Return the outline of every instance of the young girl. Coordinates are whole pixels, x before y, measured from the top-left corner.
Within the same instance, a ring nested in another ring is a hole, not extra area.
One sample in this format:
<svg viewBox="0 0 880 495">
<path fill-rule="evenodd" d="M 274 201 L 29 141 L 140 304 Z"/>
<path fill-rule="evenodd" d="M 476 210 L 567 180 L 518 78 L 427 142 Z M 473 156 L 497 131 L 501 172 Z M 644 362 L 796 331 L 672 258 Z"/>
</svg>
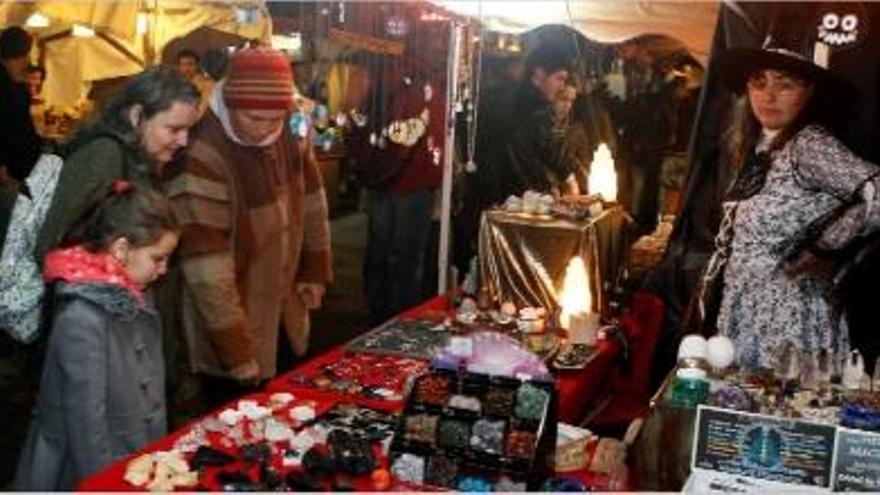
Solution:
<svg viewBox="0 0 880 495">
<path fill-rule="evenodd" d="M 144 289 L 166 272 L 168 257 L 177 246 L 179 227 L 169 201 L 155 191 L 135 189 L 129 182 L 116 181 L 105 198 L 87 217 L 73 237 L 75 244 L 49 253 L 45 261 L 44 280 L 55 285 L 53 318 L 37 407 L 19 463 L 15 484 L 17 490 L 50 491 L 75 489 L 80 480 L 166 434 L 166 419 L 161 328 L 160 321 Z"/>
</svg>

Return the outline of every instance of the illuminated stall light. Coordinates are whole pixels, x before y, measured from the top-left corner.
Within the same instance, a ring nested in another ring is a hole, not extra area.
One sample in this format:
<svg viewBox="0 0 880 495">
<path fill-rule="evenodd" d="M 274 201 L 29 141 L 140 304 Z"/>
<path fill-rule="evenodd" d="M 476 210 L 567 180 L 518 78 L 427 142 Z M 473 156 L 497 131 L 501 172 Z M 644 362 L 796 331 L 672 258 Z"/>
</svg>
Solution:
<svg viewBox="0 0 880 495">
<path fill-rule="evenodd" d="M 50 19 L 38 12 L 35 12 L 28 17 L 25 24 L 27 27 L 34 28 L 44 28 L 50 26 Z"/>
<path fill-rule="evenodd" d="M 599 314 L 592 312 L 592 301 L 589 278 L 584 260 L 578 256 L 574 256 L 570 260 L 566 270 L 562 291 L 559 298 L 561 309 L 559 323 L 567 332 L 569 343 L 576 344 L 595 345 L 598 329 L 600 324 Z"/>
<path fill-rule="evenodd" d="M 72 35 L 78 37 L 92 37 L 96 35 L 94 29 L 84 26 L 75 23 L 72 27 Z"/>
<path fill-rule="evenodd" d="M 148 17 L 146 13 L 141 12 L 137 14 L 136 21 L 136 33 L 139 35 L 145 35 L 148 31 Z"/>
<path fill-rule="evenodd" d="M 559 298 L 562 310 L 560 317 L 560 325 L 564 328 L 570 328 L 570 316 L 577 313 L 585 313 L 590 311 L 592 304 L 589 279 L 584 261 L 580 256 L 573 256 L 567 266 L 564 279 L 562 292 Z"/>
<path fill-rule="evenodd" d="M 614 162 L 609 148 L 605 143 L 601 143 L 594 154 L 588 179 L 588 192 L 591 194 L 600 194 L 605 201 L 609 202 L 613 202 L 617 200 L 617 178 L 614 166 Z"/>
</svg>

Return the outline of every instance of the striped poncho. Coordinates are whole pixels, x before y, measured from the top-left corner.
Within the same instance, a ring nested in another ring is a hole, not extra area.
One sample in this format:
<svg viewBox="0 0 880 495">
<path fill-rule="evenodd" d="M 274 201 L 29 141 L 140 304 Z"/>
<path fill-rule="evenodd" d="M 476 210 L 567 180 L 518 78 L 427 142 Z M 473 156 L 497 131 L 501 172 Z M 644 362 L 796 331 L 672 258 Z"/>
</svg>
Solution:
<svg viewBox="0 0 880 495">
<path fill-rule="evenodd" d="M 279 325 L 283 324 L 298 354 L 305 352 L 308 336 L 308 312 L 294 293 L 296 283 L 328 284 L 332 276 L 328 216 L 325 195 L 310 140 L 294 137 L 286 125 L 277 141 L 265 146 L 245 146 L 228 137 L 227 132 L 212 107 L 194 130 L 194 137 L 186 160 L 168 184 L 168 194 L 176 206 L 183 225 L 180 248 L 183 277 L 183 322 L 193 372 L 228 377 L 228 370 L 253 359 L 258 362 L 262 379 L 275 375 Z"/>
</svg>

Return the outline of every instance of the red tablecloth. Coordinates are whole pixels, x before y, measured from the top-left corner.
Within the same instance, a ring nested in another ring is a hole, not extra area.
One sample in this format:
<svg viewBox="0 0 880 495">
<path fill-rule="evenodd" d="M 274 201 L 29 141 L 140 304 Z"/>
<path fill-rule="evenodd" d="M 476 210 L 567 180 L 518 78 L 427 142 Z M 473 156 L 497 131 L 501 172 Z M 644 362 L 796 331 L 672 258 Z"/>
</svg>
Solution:
<svg viewBox="0 0 880 495">
<path fill-rule="evenodd" d="M 584 369 L 560 371 L 556 373 L 556 383 L 559 399 L 559 421 L 577 425 L 602 392 L 613 374 L 616 360 L 620 350 L 618 344 L 608 341 L 600 341 L 597 355 Z M 398 411 L 402 406 L 402 400 L 374 400 L 355 395 L 316 389 L 296 383 L 292 378 L 298 374 L 310 374 L 328 364 L 336 362 L 345 355 L 345 348 L 336 347 L 290 371 L 279 375 L 267 385 L 267 390 L 274 392 L 283 391 L 310 397 L 316 395 L 350 401 L 384 411 Z M 444 311 L 447 305 L 445 297 L 435 297 L 401 315 L 403 317 L 411 317 Z"/>
<path fill-rule="evenodd" d="M 559 395 L 559 421 L 576 424 L 586 410 L 599 395 L 614 369 L 614 363 L 619 350 L 618 346 L 610 342 L 604 341 L 599 343 L 599 353 L 585 369 L 577 371 L 563 371 L 557 375 L 556 384 Z M 298 384 L 289 378 L 291 374 L 317 368 L 344 355 L 343 347 L 336 347 L 288 372 L 282 374 L 267 384 L 266 391 L 243 398 L 254 398 L 265 399 L 269 394 L 282 391 L 293 393 L 298 400 L 314 400 L 318 414 L 327 410 L 340 401 L 353 402 L 384 411 L 398 411 L 402 406 L 402 401 L 375 400 L 349 394 L 319 390 Z M 186 425 L 167 436 L 149 445 L 137 453 L 125 458 L 112 466 L 84 480 L 79 487 L 82 491 L 116 491 L 137 489 L 123 480 L 127 463 L 131 459 L 143 453 L 170 449 L 180 437 L 188 431 L 190 425 Z M 445 297 L 436 297 L 408 311 L 400 316 L 409 317 L 445 311 L 447 306 Z M 594 483 L 601 479 L 590 473 L 578 472 L 571 474 L 589 483 Z M 355 489 L 370 490 L 369 480 L 355 480 Z"/>
<path fill-rule="evenodd" d="M 124 477 L 127 465 L 130 460 L 145 453 L 170 450 L 180 438 L 190 430 L 192 425 L 203 419 L 199 418 L 145 447 L 138 452 L 126 457 L 108 468 L 84 480 L 78 487 L 80 491 L 132 491 L 138 489 L 125 481 Z M 317 414 L 322 414 L 331 408 L 337 401 L 326 398 L 310 398 Z M 266 402 L 270 394 L 266 392 L 259 392 L 242 397 L 233 402 L 237 403 L 241 400 L 255 400 L 259 402 Z M 211 447 L 220 447 L 215 444 Z"/>
</svg>

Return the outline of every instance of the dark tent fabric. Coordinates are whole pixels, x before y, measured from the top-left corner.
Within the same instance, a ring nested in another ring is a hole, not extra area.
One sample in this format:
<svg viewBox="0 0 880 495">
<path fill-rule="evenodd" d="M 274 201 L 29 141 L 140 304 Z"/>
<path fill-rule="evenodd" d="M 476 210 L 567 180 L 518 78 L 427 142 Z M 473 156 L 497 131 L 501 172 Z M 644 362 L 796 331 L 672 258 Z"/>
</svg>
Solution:
<svg viewBox="0 0 880 495">
<path fill-rule="evenodd" d="M 658 365 L 667 368 L 674 363 L 680 321 L 703 268 L 712 250 L 714 237 L 720 221 L 720 200 L 731 180 L 733 173 L 723 147 L 735 100 L 718 82 L 717 69 L 713 61 L 717 54 L 730 47 L 760 47 L 774 23 L 797 26 L 806 34 L 824 33 L 831 46 L 830 69 L 854 83 L 860 90 L 856 105 L 850 109 L 839 109 L 847 125 L 840 136 L 855 152 L 876 163 L 880 162 L 880 32 L 880 3 L 842 2 L 724 2 L 720 11 L 704 86 L 690 146 L 691 166 L 683 209 L 679 214 L 663 264 L 648 283 L 650 289 L 663 296 L 667 305 L 666 344 L 657 359 Z M 849 317 L 853 347 L 860 347 L 872 365 L 880 347 L 880 342 L 869 334 L 878 325 L 871 319 L 869 294 L 875 294 L 880 282 L 880 256 L 875 252 L 861 263 L 841 285 Z M 839 40 L 845 40 L 843 44 L 833 45 Z M 656 372 L 662 378 L 664 369 Z"/>
</svg>

